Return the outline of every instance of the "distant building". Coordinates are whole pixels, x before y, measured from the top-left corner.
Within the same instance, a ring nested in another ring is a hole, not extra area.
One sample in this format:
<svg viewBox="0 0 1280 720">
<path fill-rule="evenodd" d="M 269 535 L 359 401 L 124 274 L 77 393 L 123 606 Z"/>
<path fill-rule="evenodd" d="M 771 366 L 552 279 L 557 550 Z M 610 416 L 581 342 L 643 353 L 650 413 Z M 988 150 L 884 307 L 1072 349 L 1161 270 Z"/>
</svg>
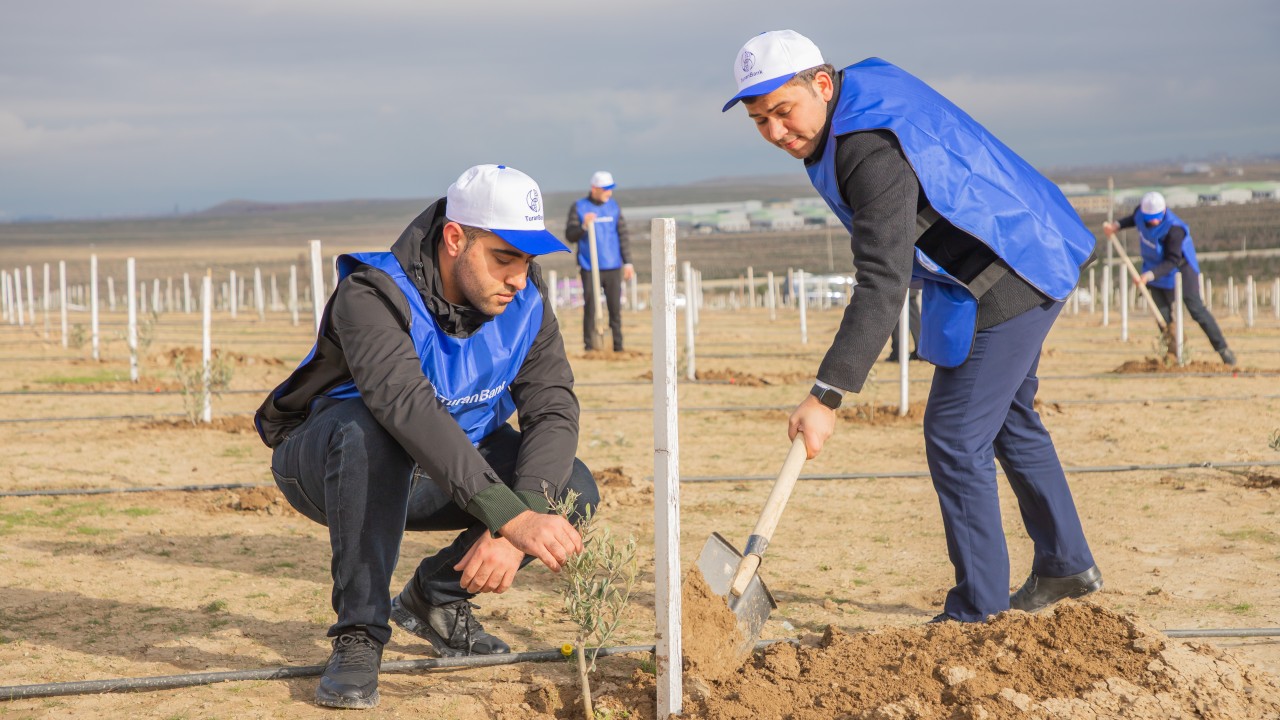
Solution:
<svg viewBox="0 0 1280 720">
<path fill-rule="evenodd" d="M 1253 198 L 1253 190 L 1246 188 L 1229 188 L 1222 190 L 1219 194 L 1220 202 L 1224 204 L 1242 204 L 1250 202 Z"/>
<path fill-rule="evenodd" d="M 1068 194 L 1067 199 L 1073 208 L 1081 215 L 1094 213 L 1106 213 L 1110 205 L 1110 197 L 1106 194 L 1097 193 L 1099 194 Z"/>
<path fill-rule="evenodd" d="M 1212 174 L 1212 167 L 1207 163 L 1185 163 L 1182 168 L 1182 174 L 1190 175 L 1199 174 Z"/>
</svg>

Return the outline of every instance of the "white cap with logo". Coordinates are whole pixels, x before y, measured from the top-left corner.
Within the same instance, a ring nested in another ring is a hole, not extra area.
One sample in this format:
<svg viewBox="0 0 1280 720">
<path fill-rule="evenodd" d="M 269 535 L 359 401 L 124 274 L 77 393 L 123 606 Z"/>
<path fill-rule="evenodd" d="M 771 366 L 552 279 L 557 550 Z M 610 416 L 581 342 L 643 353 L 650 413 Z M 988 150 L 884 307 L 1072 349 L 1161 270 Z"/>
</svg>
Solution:
<svg viewBox="0 0 1280 720">
<path fill-rule="evenodd" d="M 612 190 L 615 186 L 615 182 L 611 173 L 607 171 L 597 171 L 592 175 L 590 183 L 592 187 L 608 190 Z"/>
<path fill-rule="evenodd" d="M 741 99 L 765 95 L 782 86 L 799 72 L 825 64 L 819 48 L 806 37 L 791 30 L 767 31 L 752 38 L 740 50 L 734 61 L 733 73 L 737 84 L 738 92 L 724 107 L 722 112 L 728 110 Z"/>
<path fill-rule="evenodd" d="M 542 198 L 539 186 L 532 178 L 520 171 L 504 165 L 483 164 L 469 168 L 447 189 L 445 215 L 449 220 L 465 225 L 490 231 L 522 252 L 535 255 L 570 250 L 567 246 L 545 229 Z"/>
<path fill-rule="evenodd" d="M 1145 221 L 1159 220 L 1163 217 L 1167 208 L 1166 201 L 1163 195 L 1158 192 L 1153 191 L 1147 193 L 1141 198 L 1139 211 Z"/>
</svg>

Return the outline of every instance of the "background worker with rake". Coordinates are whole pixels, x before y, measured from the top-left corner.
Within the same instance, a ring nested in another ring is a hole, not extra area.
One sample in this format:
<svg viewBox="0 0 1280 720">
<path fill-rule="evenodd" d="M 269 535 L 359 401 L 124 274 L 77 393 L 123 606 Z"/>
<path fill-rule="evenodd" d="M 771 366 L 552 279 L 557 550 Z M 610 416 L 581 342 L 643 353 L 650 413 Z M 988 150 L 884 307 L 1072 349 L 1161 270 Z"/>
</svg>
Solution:
<svg viewBox="0 0 1280 720">
<path fill-rule="evenodd" d="M 1052 441 L 1033 407 L 1041 346 L 1096 242 L 1057 188 L 951 102 L 905 71 L 874 57 L 836 73 L 812 42 L 794 31 L 766 32 L 748 41 L 733 59 L 738 92 L 723 108 L 725 112 L 741 100 L 764 140 L 803 161 L 813 184 L 850 232 L 858 286 L 818 371 L 816 385 L 789 419 L 789 435 L 803 434 L 810 458 L 817 455 L 832 432 L 843 393 L 860 391 L 903 306 L 910 283 L 923 290 L 919 356 L 937 366 L 924 421 L 927 460 L 940 503 L 955 581 L 936 620 L 978 621 L 1011 607 L 1034 612 L 1066 597 L 1079 597 L 1099 589 L 1102 584 Z M 1008 554 L 1002 527 L 994 461 L 999 459 L 1019 501 L 1024 524 L 1035 545 L 1031 575 L 1011 598 Z"/>
<path fill-rule="evenodd" d="M 1183 274 L 1182 296 L 1188 312 L 1199 325 L 1225 364 L 1235 366 L 1237 362 L 1234 352 L 1230 349 L 1216 320 L 1201 299 L 1199 279 L 1200 271 L 1189 227 L 1172 210 L 1168 209 L 1163 194 L 1154 191 L 1145 194 L 1130 216 L 1104 224 L 1104 233 L 1111 235 L 1124 228 L 1136 228 L 1139 232 L 1142 263 L 1142 272 L 1134 281 L 1147 287 L 1151 292 L 1152 300 L 1168 326 L 1172 321 L 1172 307 L 1176 301 L 1175 272 Z"/>
</svg>

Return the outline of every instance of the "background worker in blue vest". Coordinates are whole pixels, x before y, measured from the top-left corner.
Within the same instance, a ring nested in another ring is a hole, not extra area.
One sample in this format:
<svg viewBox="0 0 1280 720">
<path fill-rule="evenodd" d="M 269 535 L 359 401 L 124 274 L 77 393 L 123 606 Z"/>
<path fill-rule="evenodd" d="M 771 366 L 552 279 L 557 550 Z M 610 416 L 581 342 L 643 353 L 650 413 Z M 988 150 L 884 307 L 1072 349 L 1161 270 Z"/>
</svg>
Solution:
<svg viewBox="0 0 1280 720">
<path fill-rule="evenodd" d="M 377 678 L 382 649 L 391 636 L 389 618 L 445 655 L 507 653 L 509 645 L 485 631 L 472 614 L 474 594 L 506 591 L 519 568 L 535 557 L 553 571 L 583 547 L 579 532 L 563 517 L 549 513 L 549 501 L 578 491 L 578 512 L 599 501 L 591 473 L 575 457 L 580 407 L 572 390 L 573 377 L 534 256 L 568 249 L 544 228 L 541 192 L 532 178 L 508 166 L 482 165 L 471 168 L 409 225 L 389 251 L 340 256 L 338 285 L 326 307 L 315 347 L 298 368 L 261 405 L 254 420 L 265 443 L 273 448 L 272 471 L 280 490 L 297 511 L 329 528 L 332 552 L 333 650 L 316 693 L 319 705 L 361 709 L 378 703 Z M 463 530 L 451 543 L 420 562 L 415 573 L 394 601 L 389 588 L 405 530 Z M 517 412 L 521 432 L 507 422 Z"/>
<path fill-rule="evenodd" d="M 788 434 L 803 433 L 810 458 L 817 455 L 834 430 L 835 413 L 845 393 L 860 391 L 900 312 L 912 278 L 923 291 L 919 356 L 937 366 L 924 419 L 926 456 L 940 504 L 955 581 L 936 620 L 980 621 L 1010 607 L 1034 612 L 1064 598 L 1087 595 L 1103 585 L 1052 441 L 1033 407 L 1041 345 L 1096 243 L 1058 189 L 962 111 L 915 77 L 880 59 L 870 59 L 836 72 L 810 40 L 790 30 L 756 35 L 733 58 L 738 91 L 724 110 L 741 100 L 764 140 L 803 161 L 815 187 L 850 231 L 858 285 L 810 393 L 789 418 Z M 1011 598 L 1009 560 L 1001 522 L 995 460 L 999 460 L 1017 497 L 1035 551 L 1030 576 Z"/>
<path fill-rule="evenodd" d="M 607 307 L 614 351 L 623 351 L 623 339 L 621 315 L 622 281 L 632 279 L 635 273 L 631 263 L 628 232 L 620 207 L 612 198 L 615 182 L 611 172 L 599 171 L 591 175 L 589 195 L 578 200 L 570 207 L 566 224 L 566 239 L 578 244 L 577 257 L 584 294 L 584 321 L 583 334 L 585 351 L 595 350 L 596 301 L 591 276 L 591 261 L 587 227 L 594 223 L 600 281 Z"/>
<path fill-rule="evenodd" d="M 1200 294 L 1199 281 L 1200 271 L 1189 226 L 1168 208 L 1164 196 L 1158 192 L 1150 192 L 1145 194 L 1131 216 L 1122 218 L 1116 222 L 1104 223 L 1104 232 L 1111 235 L 1124 228 L 1136 228 L 1139 232 L 1143 273 L 1134 282 L 1147 286 L 1157 307 L 1167 323 L 1172 323 L 1172 307 L 1176 300 L 1175 271 L 1183 274 L 1183 301 L 1189 314 L 1199 325 L 1225 364 L 1233 367 L 1237 361 L 1234 353 L 1229 347 L 1216 320 L 1204 304 Z"/>
</svg>

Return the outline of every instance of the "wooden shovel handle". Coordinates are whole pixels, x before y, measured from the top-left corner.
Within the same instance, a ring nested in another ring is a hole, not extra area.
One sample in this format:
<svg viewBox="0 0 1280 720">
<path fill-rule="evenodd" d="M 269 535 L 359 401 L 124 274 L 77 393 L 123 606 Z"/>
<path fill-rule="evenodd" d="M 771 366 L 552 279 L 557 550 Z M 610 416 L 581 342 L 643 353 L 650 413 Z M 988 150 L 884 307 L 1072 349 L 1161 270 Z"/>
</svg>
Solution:
<svg viewBox="0 0 1280 720">
<path fill-rule="evenodd" d="M 1116 252 L 1122 260 L 1135 281 L 1140 280 L 1140 274 L 1126 253 L 1115 234 L 1109 232 L 1108 237 Z M 1167 331 L 1167 324 L 1155 304 L 1148 288 L 1142 283 L 1135 283 L 1145 299 L 1161 331 Z"/>
<path fill-rule="evenodd" d="M 746 553 L 740 562 L 730 588 L 734 596 L 741 596 L 760 565 L 762 556 L 780 519 L 785 506 L 794 487 L 807 456 L 807 451 L 803 434 L 798 432 L 774 484 L 770 495 L 748 542 Z"/>
</svg>

